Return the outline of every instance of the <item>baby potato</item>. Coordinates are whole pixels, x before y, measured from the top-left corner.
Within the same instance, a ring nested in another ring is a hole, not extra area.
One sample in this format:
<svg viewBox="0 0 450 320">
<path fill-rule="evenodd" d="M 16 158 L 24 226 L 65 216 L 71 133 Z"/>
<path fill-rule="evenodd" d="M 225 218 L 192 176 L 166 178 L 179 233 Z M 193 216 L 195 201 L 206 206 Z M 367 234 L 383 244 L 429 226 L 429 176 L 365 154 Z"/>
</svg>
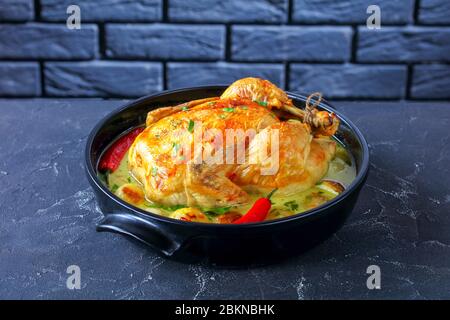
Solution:
<svg viewBox="0 0 450 320">
<path fill-rule="evenodd" d="M 337 195 L 341 193 L 345 190 L 345 187 L 340 183 L 336 181 L 328 180 L 323 180 L 322 182 L 317 185 L 317 187 L 323 190 L 331 193 Z"/>
<path fill-rule="evenodd" d="M 240 213 L 232 211 L 219 215 L 216 219 L 217 222 L 221 224 L 230 224 L 234 222 L 234 221 L 238 219 L 242 216 Z"/>
<path fill-rule="evenodd" d="M 207 216 L 202 212 L 199 209 L 191 207 L 186 207 L 188 208 L 182 208 L 175 211 L 170 215 L 170 217 L 175 219 L 192 222 L 201 222 L 206 223 L 210 222 Z"/>
<path fill-rule="evenodd" d="M 145 200 L 144 192 L 143 191 L 140 187 L 134 184 L 128 183 L 119 187 L 115 193 L 115 194 L 123 200 L 137 206 L 144 204 Z"/>
<path fill-rule="evenodd" d="M 330 194 L 322 191 L 314 192 L 313 192 L 306 197 L 305 200 L 304 204 L 307 209 L 312 209 L 317 207 L 328 201 L 332 198 L 333 198 Z"/>
</svg>

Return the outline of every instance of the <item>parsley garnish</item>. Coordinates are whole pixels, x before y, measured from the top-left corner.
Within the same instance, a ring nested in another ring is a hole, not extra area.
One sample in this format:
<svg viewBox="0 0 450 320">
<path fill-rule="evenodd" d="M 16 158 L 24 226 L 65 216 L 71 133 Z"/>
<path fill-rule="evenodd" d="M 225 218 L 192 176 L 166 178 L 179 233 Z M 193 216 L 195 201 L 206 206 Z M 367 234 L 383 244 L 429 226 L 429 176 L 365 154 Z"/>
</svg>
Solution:
<svg viewBox="0 0 450 320">
<path fill-rule="evenodd" d="M 189 120 L 188 129 L 188 131 L 192 133 L 194 128 L 195 123 L 194 122 L 193 120 Z"/>
<path fill-rule="evenodd" d="M 299 207 L 299 206 L 295 200 L 291 200 L 293 201 L 289 201 L 285 203 L 284 202 L 284 206 L 285 206 L 292 211 L 296 211 Z"/>
<path fill-rule="evenodd" d="M 223 111 L 228 112 L 234 112 L 235 110 L 236 109 L 229 107 L 225 107 L 227 108 L 223 108 Z"/>
<path fill-rule="evenodd" d="M 211 214 L 219 215 L 224 214 L 230 211 L 231 207 L 217 207 L 215 208 L 207 208 L 209 209 L 204 208 L 200 208 L 201 211 L 208 214 L 208 213 Z"/>
<path fill-rule="evenodd" d="M 267 102 L 265 101 L 255 100 L 255 102 L 264 107 L 267 107 Z"/>
<path fill-rule="evenodd" d="M 164 206 L 165 205 L 155 204 L 145 203 L 145 206 L 151 208 L 157 208 L 169 211 L 175 211 L 179 209 L 186 208 L 186 206 L 182 205 Z"/>
<path fill-rule="evenodd" d="M 114 193 L 118 190 L 119 186 L 116 184 L 114 184 L 111 188 L 111 192 Z"/>
</svg>

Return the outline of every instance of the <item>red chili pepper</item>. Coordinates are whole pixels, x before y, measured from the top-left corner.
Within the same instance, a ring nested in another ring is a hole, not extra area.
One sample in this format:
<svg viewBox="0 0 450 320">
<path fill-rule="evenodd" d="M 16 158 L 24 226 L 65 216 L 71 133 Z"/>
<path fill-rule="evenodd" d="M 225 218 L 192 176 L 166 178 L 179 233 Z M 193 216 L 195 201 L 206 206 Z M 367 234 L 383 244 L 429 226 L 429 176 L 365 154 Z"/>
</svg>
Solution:
<svg viewBox="0 0 450 320">
<path fill-rule="evenodd" d="M 136 138 L 144 129 L 142 126 L 138 128 L 134 129 L 125 135 L 121 137 L 116 141 L 113 144 L 105 153 L 102 158 L 99 164 L 99 170 L 109 170 L 112 172 L 116 170 L 119 166 L 121 161 L 128 150 Z"/>
<path fill-rule="evenodd" d="M 271 207 L 271 203 L 270 198 L 274 193 L 278 189 L 274 189 L 265 197 L 258 199 L 245 215 L 234 221 L 233 224 L 239 224 L 256 222 L 260 222 L 265 220 L 269 212 Z"/>
</svg>

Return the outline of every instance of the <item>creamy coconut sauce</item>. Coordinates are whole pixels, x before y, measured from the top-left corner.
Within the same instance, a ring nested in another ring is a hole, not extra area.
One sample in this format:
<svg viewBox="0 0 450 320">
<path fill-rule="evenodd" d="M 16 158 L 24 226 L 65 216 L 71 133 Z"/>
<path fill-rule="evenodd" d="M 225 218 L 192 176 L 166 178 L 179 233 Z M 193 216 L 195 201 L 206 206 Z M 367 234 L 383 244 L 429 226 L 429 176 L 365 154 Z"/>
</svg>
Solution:
<svg viewBox="0 0 450 320">
<path fill-rule="evenodd" d="M 305 191 L 286 196 L 280 196 L 275 192 L 271 199 L 272 205 L 267 220 L 275 219 L 290 216 L 294 214 L 298 214 L 321 205 L 337 196 L 339 193 L 323 185 L 323 181 L 330 180 L 338 182 L 346 188 L 349 186 L 356 176 L 356 168 L 354 160 L 346 148 L 338 141 L 335 158 L 330 163 L 329 168 L 327 173 L 317 185 Z M 126 154 L 122 160 L 118 169 L 106 176 L 104 180 L 110 190 L 118 196 L 136 206 L 147 211 L 165 216 L 170 216 L 175 210 L 185 207 L 183 206 L 165 207 L 149 201 L 145 199 L 142 186 L 132 176 L 128 170 L 128 154 Z M 218 217 L 223 213 L 229 211 L 245 214 L 252 206 L 257 199 L 266 196 L 262 194 L 250 194 L 251 199 L 248 204 L 242 206 L 227 208 L 218 208 L 212 212 L 204 212 L 208 209 L 201 209 L 207 216 L 211 222 L 218 222 Z M 123 195 L 124 186 L 126 188 L 141 191 L 137 193 L 135 191 L 130 198 Z"/>
</svg>

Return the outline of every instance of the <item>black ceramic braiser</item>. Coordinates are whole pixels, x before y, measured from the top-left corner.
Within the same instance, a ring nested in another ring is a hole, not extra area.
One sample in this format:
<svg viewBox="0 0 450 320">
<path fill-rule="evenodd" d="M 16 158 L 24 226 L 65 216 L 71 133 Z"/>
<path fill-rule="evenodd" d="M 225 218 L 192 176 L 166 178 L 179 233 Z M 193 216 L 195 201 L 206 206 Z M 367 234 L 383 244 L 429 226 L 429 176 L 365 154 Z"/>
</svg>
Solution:
<svg viewBox="0 0 450 320">
<path fill-rule="evenodd" d="M 352 211 L 368 172 L 369 162 L 368 146 L 360 131 L 348 120 L 326 102 L 322 102 L 318 108 L 335 112 L 341 122 L 337 136 L 351 151 L 357 166 L 357 177 L 345 191 L 334 199 L 312 210 L 285 218 L 258 223 L 236 225 L 230 224 L 209 224 L 180 221 L 144 211 L 129 204 L 112 194 L 97 176 L 97 165 L 102 154 L 113 141 L 124 132 L 145 122 L 147 112 L 156 108 L 207 97 L 219 96 L 227 86 L 208 86 L 162 92 L 141 98 L 128 104 L 106 116 L 92 131 L 87 142 L 85 159 L 88 179 L 96 195 L 100 208 L 105 216 L 97 226 L 97 231 L 110 231 L 127 235 L 148 245 L 165 256 L 188 262 L 206 258 L 212 262 L 222 264 L 267 263 L 302 252 L 321 241 L 336 231 Z M 302 108 L 305 104 L 306 97 L 297 94 L 287 93 L 296 106 Z"/>
</svg>

